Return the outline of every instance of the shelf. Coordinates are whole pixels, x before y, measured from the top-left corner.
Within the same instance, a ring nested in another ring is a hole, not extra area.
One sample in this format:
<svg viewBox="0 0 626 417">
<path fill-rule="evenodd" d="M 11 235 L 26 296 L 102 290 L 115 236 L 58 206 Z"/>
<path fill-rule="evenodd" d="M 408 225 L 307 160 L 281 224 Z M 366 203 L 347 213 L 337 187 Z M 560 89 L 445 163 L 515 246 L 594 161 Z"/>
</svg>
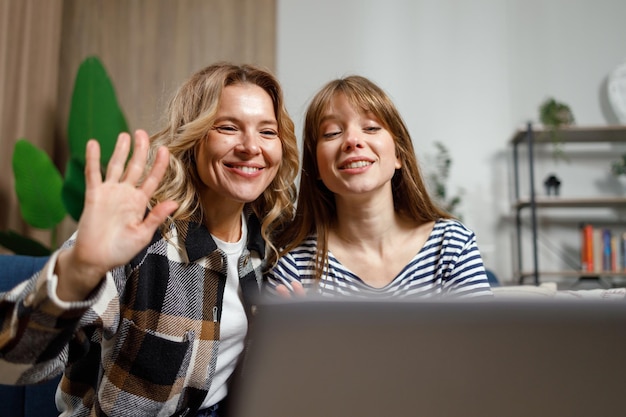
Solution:
<svg viewBox="0 0 626 417">
<path fill-rule="evenodd" d="M 565 143 L 583 143 L 606 142 L 622 142 L 626 143 L 626 125 L 620 125 L 616 126 L 610 126 L 582 127 L 574 126 L 561 128 L 557 131 L 558 137 L 558 141 Z M 551 130 L 536 126 L 533 129 L 533 133 L 534 143 L 553 142 Z M 520 128 L 515 131 L 510 141 L 513 144 L 518 144 L 524 142 L 528 133 L 526 128 Z"/>
<path fill-rule="evenodd" d="M 549 144 L 555 141 L 562 143 L 598 144 L 615 143 L 626 144 L 626 125 L 602 126 L 571 126 L 562 128 L 555 131 L 543 126 L 534 126 L 529 122 L 525 127 L 516 129 L 510 141 L 513 155 L 514 189 L 514 198 L 512 205 L 516 217 L 517 257 L 517 270 L 515 274 L 521 283 L 525 278 L 533 278 L 535 283 L 539 285 L 539 277 L 569 277 L 576 278 L 599 277 L 626 277 L 626 272 L 609 272 L 563 271 L 545 272 L 539 267 L 538 232 L 539 224 L 537 211 L 552 208 L 570 209 L 591 208 L 614 209 L 626 208 L 626 196 L 585 197 L 537 196 L 535 189 L 535 144 Z M 533 264 L 532 271 L 524 270 L 522 259 L 522 211 L 526 207 L 529 211 L 532 252 L 531 257 Z M 520 149 L 525 146 L 527 153 L 528 177 L 529 197 L 521 197 L 520 192 L 520 180 L 521 176 L 519 167 Z"/>
<path fill-rule="evenodd" d="M 619 207 L 626 208 L 626 197 L 608 197 L 586 198 L 573 198 L 551 197 L 543 197 L 541 198 L 536 198 L 534 202 L 536 207 L 547 208 L 590 208 Z M 518 210 L 526 207 L 530 207 L 531 203 L 530 199 L 521 199 L 512 206 Z"/>
</svg>

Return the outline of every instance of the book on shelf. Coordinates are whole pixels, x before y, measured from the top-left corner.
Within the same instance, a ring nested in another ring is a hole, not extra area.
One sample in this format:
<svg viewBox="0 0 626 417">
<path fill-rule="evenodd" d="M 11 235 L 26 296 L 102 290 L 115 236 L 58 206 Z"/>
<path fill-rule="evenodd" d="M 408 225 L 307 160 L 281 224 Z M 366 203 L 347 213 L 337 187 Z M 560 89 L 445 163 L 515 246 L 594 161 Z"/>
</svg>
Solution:
<svg viewBox="0 0 626 417">
<path fill-rule="evenodd" d="M 594 239 L 594 229 L 592 225 L 588 224 L 583 224 L 581 227 L 581 270 L 589 272 L 594 271 L 594 267 L 596 259 L 594 259 L 594 247 L 593 243 Z"/>
<path fill-rule="evenodd" d="M 611 270 L 614 271 L 618 271 L 620 258 L 619 260 L 619 257 L 620 253 L 618 236 L 611 236 L 611 242 L 610 240 L 611 250 Z"/>
<path fill-rule="evenodd" d="M 622 232 L 622 237 L 620 240 L 622 249 L 621 247 L 621 249 L 620 254 L 623 255 L 619 257 L 622 259 L 622 265 L 624 266 L 624 270 L 626 270 L 626 232 L 624 232 L 623 234 Z"/>
<path fill-rule="evenodd" d="M 591 224 L 581 224 L 581 248 L 580 252 L 581 260 L 581 270 L 587 272 L 626 272 L 626 231 L 621 231 L 609 228 L 596 227 Z"/>
<path fill-rule="evenodd" d="M 593 230 L 593 236 L 592 240 L 594 264 L 595 266 L 594 272 L 601 272 L 603 264 L 602 263 L 603 257 L 602 236 L 602 228 L 594 228 L 590 226 Z"/>
</svg>

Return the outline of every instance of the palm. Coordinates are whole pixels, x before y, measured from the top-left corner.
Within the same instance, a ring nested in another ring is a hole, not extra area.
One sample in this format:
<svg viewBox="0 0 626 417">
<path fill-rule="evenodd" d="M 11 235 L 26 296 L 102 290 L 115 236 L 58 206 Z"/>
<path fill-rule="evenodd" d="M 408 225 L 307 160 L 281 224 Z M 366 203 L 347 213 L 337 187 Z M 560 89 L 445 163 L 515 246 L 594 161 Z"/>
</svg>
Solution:
<svg viewBox="0 0 626 417">
<path fill-rule="evenodd" d="M 98 189 L 94 190 L 86 198 L 84 211 L 79 224 L 76 244 L 79 249 L 84 241 L 93 259 L 102 259 L 104 270 L 128 262 L 134 253 L 144 247 L 151 234 L 142 222 L 148 202 L 144 193 L 125 183 L 103 183 Z"/>
<path fill-rule="evenodd" d="M 104 182 L 101 177 L 99 163 L 99 148 L 96 143 L 89 143 L 87 155 L 85 206 L 79 224 L 75 247 L 76 259 L 101 273 L 127 262 L 149 243 L 156 229 L 177 206 L 171 201 L 158 204 L 146 215 L 147 206 L 150 198 L 164 174 L 168 156 L 166 150 L 160 150 L 153 166 L 141 186 L 137 185 L 143 173 L 147 158 L 148 138 L 146 132 L 138 131 L 133 156 L 125 168 L 125 163 L 130 147 L 130 138 L 121 134 L 110 162 Z"/>
</svg>

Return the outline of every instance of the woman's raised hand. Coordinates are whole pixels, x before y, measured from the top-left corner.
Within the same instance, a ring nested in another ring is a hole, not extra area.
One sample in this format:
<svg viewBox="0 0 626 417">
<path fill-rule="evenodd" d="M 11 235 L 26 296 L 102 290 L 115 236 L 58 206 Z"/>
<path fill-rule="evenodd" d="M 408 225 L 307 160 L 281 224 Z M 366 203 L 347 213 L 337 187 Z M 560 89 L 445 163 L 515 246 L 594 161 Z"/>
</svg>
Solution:
<svg viewBox="0 0 626 417">
<path fill-rule="evenodd" d="M 148 203 L 163 177 L 169 162 L 169 151 L 165 148 L 159 148 L 154 163 L 147 173 L 144 181 L 140 183 L 148 159 L 149 137 L 145 131 L 139 129 L 135 134 L 135 144 L 133 154 L 126 166 L 126 161 L 130 152 L 131 142 L 130 134 L 120 133 L 103 181 L 100 166 L 100 148 L 97 141 L 91 140 L 87 143 L 85 172 L 86 186 L 84 210 L 79 221 L 75 245 L 59 254 L 55 270 L 58 277 L 57 295 L 64 301 L 82 300 L 97 286 L 108 270 L 127 263 L 149 243 L 159 225 L 179 206 L 173 201 L 160 202 L 146 214 Z"/>
<path fill-rule="evenodd" d="M 278 284 L 275 289 L 277 294 L 281 297 L 286 298 L 299 297 L 303 297 L 307 295 L 302 284 L 298 280 L 294 280 L 290 282 L 292 290 L 291 290 L 284 284 Z"/>
</svg>

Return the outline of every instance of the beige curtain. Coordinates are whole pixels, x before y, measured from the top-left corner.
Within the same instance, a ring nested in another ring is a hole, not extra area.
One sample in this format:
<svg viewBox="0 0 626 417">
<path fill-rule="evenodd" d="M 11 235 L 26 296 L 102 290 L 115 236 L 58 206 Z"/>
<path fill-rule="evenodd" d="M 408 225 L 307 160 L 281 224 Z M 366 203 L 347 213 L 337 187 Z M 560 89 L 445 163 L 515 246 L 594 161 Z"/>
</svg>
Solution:
<svg viewBox="0 0 626 417">
<path fill-rule="evenodd" d="M 112 79 L 121 105 L 132 128 L 144 128 L 150 131 L 156 127 L 166 100 L 176 87 L 194 71 L 216 61 L 224 60 L 259 64 L 273 70 L 275 63 L 275 0 L 65 0 L 60 68 L 60 108 L 65 111 L 60 114 L 61 120 L 66 120 L 71 90 L 70 86 L 80 63 L 85 57 L 95 54 L 102 60 Z"/>
<path fill-rule="evenodd" d="M 22 222 L 14 189 L 11 161 L 14 143 L 20 138 L 25 138 L 50 154 L 54 154 L 54 135 L 56 124 L 59 60 L 61 33 L 62 0 L 0 0 L 0 211 L 0 230 L 12 229 L 24 234 L 28 234 L 48 245 L 48 234 L 41 231 L 30 229 Z"/>
<path fill-rule="evenodd" d="M 12 229 L 39 238 L 47 245 L 47 233 L 31 230 L 21 221 L 13 188 L 10 160 L 13 144 L 18 137 L 25 137 L 48 151 L 63 172 L 67 153 L 65 134 L 73 83 L 80 61 L 94 54 L 101 59 L 111 78 L 130 129 L 143 128 L 151 132 L 157 129 L 163 109 L 174 89 L 195 70 L 217 61 L 254 63 L 275 71 L 276 0 L 0 0 L 0 61 L 2 74 L 0 84 L 0 118 L 1 122 L 0 151 L 0 195 L 3 203 L 0 207 L 0 229 Z M 66 239 L 77 226 L 68 219 L 60 230 L 61 240 Z"/>
</svg>

